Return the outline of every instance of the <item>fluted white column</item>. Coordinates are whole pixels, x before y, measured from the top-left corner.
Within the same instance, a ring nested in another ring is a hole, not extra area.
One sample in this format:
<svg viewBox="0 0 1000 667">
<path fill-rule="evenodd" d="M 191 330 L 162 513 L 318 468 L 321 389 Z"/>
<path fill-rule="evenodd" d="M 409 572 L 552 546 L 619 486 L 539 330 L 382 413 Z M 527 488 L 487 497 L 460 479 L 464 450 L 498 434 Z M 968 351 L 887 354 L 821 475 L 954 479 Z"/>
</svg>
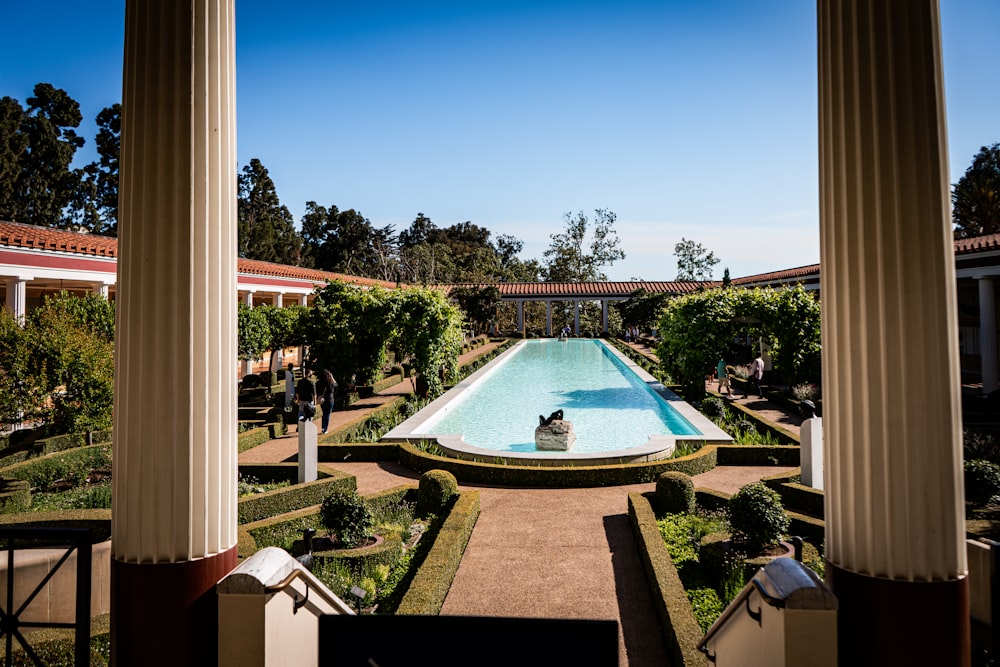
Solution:
<svg viewBox="0 0 1000 667">
<path fill-rule="evenodd" d="M 964 530 L 955 277 L 950 222 L 939 12 L 936 0 L 819 0 L 820 217 L 823 307 L 823 371 L 826 435 L 826 539 L 829 582 L 840 600 L 841 664 L 968 664 L 968 618 Z"/>
<path fill-rule="evenodd" d="M 27 303 L 26 289 L 27 283 L 31 278 L 19 276 L 9 279 L 7 284 L 6 299 L 6 307 L 14 316 L 19 321 L 23 321 L 26 314 L 26 301 Z"/>
<path fill-rule="evenodd" d="M 110 284 L 101 282 L 99 283 L 93 283 L 92 290 L 94 294 L 101 296 L 106 299 L 109 299 L 109 292 Z"/>
<path fill-rule="evenodd" d="M 524 301 L 517 301 L 517 327 L 519 332 L 522 333 L 524 332 Z"/>
<path fill-rule="evenodd" d="M 602 328 L 601 333 L 605 335 L 608 331 L 608 307 L 609 301 L 606 299 L 602 301 Z"/>
<path fill-rule="evenodd" d="M 249 308 L 254 308 L 254 291 L 249 290 L 242 294 L 242 303 Z M 242 376 L 244 376 L 253 374 L 253 368 L 256 360 L 250 359 L 243 362 Z"/>
<path fill-rule="evenodd" d="M 998 363 L 997 340 L 996 311 L 993 276 L 983 276 L 978 279 L 979 295 L 980 349 L 981 356 L 982 388 L 983 394 L 988 394 L 998 388 Z"/>
<path fill-rule="evenodd" d="M 573 303 L 574 317 L 574 334 L 579 336 L 580 332 L 579 319 L 579 301 L 574 299 Z"/>
<path fill-rule="evenodd" d="M 546 302 L 546 336 L 552 336 L 552 303 L 549 299 Z"/>
<path fill-rule="evenodd" d="M 237 536 L 236 491 L 236 393 L 231 370 L 236 353 L 236 190 L 234 0 L 190 0 L 186 2 L 126 1 L 122 134 L 115 388 L 112 598 L 112 656 L 117 664 L 201 664 L 214 648 L 214 582 L 235 565 Z"/>
</svg>

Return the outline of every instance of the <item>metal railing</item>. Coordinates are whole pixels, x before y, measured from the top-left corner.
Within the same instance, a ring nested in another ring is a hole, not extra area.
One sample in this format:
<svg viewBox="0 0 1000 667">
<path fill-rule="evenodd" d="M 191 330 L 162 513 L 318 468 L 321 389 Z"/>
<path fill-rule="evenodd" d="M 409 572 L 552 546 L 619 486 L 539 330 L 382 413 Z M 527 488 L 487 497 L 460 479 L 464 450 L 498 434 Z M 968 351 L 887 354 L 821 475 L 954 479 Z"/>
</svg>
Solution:
<svg viewBox="0 0 1000 667">
<path fill-rule="evenodd" d="M 75 630 L 74 653 L 74 662 L 77 667 L 86 667 L 89 663 L 91 588 L 92 574 L 92 536 L 90 528 L 18 527 L 0 527 L 0 542 L 7 554 L 6 593 L 0 609 L 0 639 L 4 642 L 5 664 L 12 664 L 13 647 L 15 639 L 35 665 L 45 666 L 23 634 L 21 629 L 66 628 Z M 68 561 L 75 550 L 77 556 L 75 622 L 45 622 L 22 620 L 22 616 L 60 568 Z M 44 548 L 49 549 L 62 548 L 66 549 L 60 558 L 15 610 L 14 598 L 16 569 L 14 563 L 14 552 Z M 24 547 L 17 548 L 18 543 L 23 543 Z"/>
</svg>

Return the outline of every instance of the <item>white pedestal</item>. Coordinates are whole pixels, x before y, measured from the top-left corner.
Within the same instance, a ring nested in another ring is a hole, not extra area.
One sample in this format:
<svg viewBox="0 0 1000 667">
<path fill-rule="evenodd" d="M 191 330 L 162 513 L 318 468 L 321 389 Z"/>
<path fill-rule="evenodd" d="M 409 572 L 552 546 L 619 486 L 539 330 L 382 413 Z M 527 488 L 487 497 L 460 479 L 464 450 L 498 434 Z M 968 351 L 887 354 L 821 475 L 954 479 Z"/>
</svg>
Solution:
<svg viewBox="0 0 1000 667">
<path fill-rule="evenodd" d="M 823 451 L 822 418 L 814 417 L 803 422 L 800 427 L 800 446 L 801 478 L 802 484 L 820 490 L 824 490 L 823 477 Z"/>
<path fill-rule="evenodd" d="M 302 483 L 316 480 L 318 476 L 317 469 L 317 428 L 312 420 L 298 421 L 298 482 Z"/>
</svg>

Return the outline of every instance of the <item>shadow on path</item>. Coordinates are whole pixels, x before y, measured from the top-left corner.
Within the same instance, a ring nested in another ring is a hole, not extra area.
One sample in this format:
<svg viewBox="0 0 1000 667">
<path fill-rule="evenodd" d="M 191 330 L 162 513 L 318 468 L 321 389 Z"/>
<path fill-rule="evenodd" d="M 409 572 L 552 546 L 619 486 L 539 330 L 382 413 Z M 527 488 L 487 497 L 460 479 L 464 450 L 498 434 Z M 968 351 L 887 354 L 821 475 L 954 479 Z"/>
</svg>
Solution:
<svg viewBox="0 0 1000 667">
<path fill-rule="evenodd" d="M 618 514 L 604 517 L 603 522 L 608 544 L 611 551 L 617 601 L 622 635 L 629 666 L 655 665 L 659 667 L 669 664 L 666 651 L 652 599 L 627 515 Z"/>
</svg>

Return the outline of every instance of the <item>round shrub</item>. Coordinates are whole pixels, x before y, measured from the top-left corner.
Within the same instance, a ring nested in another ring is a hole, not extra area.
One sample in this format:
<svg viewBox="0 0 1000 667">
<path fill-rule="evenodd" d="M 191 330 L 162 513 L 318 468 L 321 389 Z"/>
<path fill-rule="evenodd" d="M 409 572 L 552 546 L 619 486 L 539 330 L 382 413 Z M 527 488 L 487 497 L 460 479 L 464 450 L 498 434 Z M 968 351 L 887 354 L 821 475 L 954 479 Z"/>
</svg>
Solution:
<svg viewBox="0 0 1000 667">
<path fill-rule="evenodd" d="M 437 514 L 447 507 L 451 500 L 458 492 L 458 482 L 452 473 L 442 470 L 432 470 L 421 475 L 418 486 L 417 513 L 421 515 L 432 514 Z"/>
<path fill-rule="evenodd" d="M 965 500 L 975 506 L 981 506 L 986 504 L 1000 492 L 1000 466 L 987 460 L 977 459 L 964 462 Z"/>
<path fill-rule="evenodd" d="M 724 414 L 725 407 L 722 399 L 713 396 L 705 399 L 701 404 L 701 411 L 703 414 L 711 419 L 721 418 Z"/>
<path fill-rule="evenodd" d="M 691 476 L 678 471 L 669 471 L 661 474 L 656 480 L 656 495 L 664 512 L 675 514 L 680 513 L 692 513 L 695 508 L 695 491 Z"/>
<path fill-rule="evenodd" d="M 357 546 L 370 536 L 373 526 L 373 517 L 364 500 L 356 491 L 337 491 L 324 498 L 320 508 L 320 517 L 323 525 L 332 533 L 336 535 L 342 545 L 349 548 Z"/>
<path fill-rule="evenodd" d="M 765 545 L 779 542 L 788 529 L 790 520 L 783 510 L 779 495 L 761 482 L 746 485 L 731 497 L 727 509 L 727 515 L 734 538 L 745 543 L 752 549 L 758 550 Z"/>
</svg>

